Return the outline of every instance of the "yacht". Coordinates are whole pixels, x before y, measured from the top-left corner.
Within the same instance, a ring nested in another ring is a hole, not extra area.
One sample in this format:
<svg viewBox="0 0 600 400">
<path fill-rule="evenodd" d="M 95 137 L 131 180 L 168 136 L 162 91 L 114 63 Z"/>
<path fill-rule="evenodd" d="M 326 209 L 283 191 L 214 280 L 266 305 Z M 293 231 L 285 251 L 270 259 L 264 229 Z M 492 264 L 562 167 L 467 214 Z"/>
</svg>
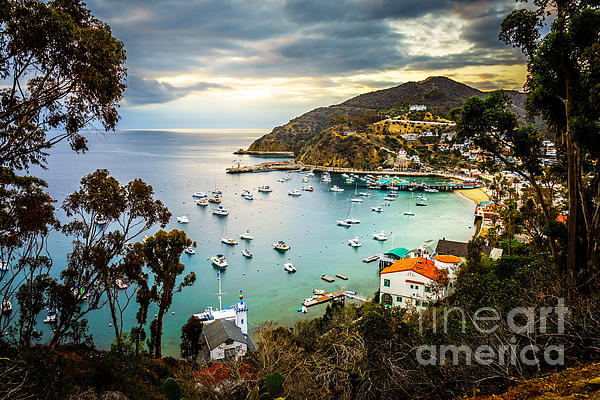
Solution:
<svg viewBox="0 0 600 400">
<path fill-rule="evenodd" d="M 386 241 L 388 238 L 387 234 L 386 236 L 384 232 L 385 231 L 381 231 L 378 233 L 373 234 L 373 238 L 379 241 Z"/>
<path fill-rule="evenodd" d="M 253 257 L 253 255 L 249 250 L 245 249 L 242 252 L 242 254 L 244 257 L 251 258 Z"/>
<path fill-rule="evenodd" d="M 384 197 L 384 200 L 389 201 L 395 201 L 396 199 L 396 197 L 393 197 L 388 196 Z"/>
<path fill-rule="evenodd" d="M 295 273 L 296 271 L 296 270 L 295 266 L 291 263 L 290 264 L 289 262 L 284 264 L 284 269 L 289 272 L 291 273 Z"/>
<path fill-rule="evenodd" d="M 359 224 L 360 222 L 360 220 L 352 217 L 349 217 L 344 220 L 344 221 L 351 224 Z"/>
<path fill-rule="evenodd" d="M 183 223 L 188 223 L 190 222 L 187 216 L 183 215 L 185 216 L 180 216 L 176 218 L 178 223 L 185 224 Z"/>
<path fill-rule="evenodd" d="M 380 213 L 383 211 L 383 208 L 378 206 L 373 206 L 375 207 L 371 207 L 372 211 Z"/>
<path fill-rule="evenodd" d="M 236 240 L 228 236 L 223 236 L 225 237 L 222 237 L 221 241 L 226 244 L 231 245 L 237 245 L 238 243 Z"/>
<path fill-rule="evenodd" d="M 224 268 L 228 266 L 228 264 L 226 258 L 223 254 L 219 254 L 211 258 L 213 265 L 220 268 Z"/>
<path fill-rule="evenodd" d="M 338 220 L 336 221 L 338 226 L 341 226 L 348 227 L 352 226 L 352 224 L 344 220 Z"/>
<path fill-rule="evenodd" d="M 258 189 L 259 192 L 272 192 L 272 189 L 267 185 L 262 185 L 264 186 L 260 186 Z"/>
<path fill-rule="evenodd" d="M 2 313 L 5 314 L 10 314 L 12 311 L 12 304 L 8 299 L 4 299 L 2 302 Z"/>
<path fill-rule="evenodd" d="M 372 195 L 368 192 L 360 192 L 359 194 L 360 196 L 364 196 L 366 197 Z"/>
<path fill-rule="evenodd" d="M 212 190 L 211 193 L 216 196 L 220 196 L 222 195 L 222 191 L 218 189 L 215 188 L 215 190 Z"/>
<path fill-rule="evenodd" d="M 427 205 L 426 203 L 418 202 L 414 205 L 422 207 L 427 206 Z"/>
<path fill-rule="evenodd" d="M 196 200 L 196 204 L 200 206 L 208 206 L 209 203 L 207 199 L 205 198 L 201 198 L 203 199 Z"/>
<path fill-rule="evenodd" d="M 209 198 L 208 197 L 208 202 L 215 203 L 221 203 L 221 199 L 219 195 L 215 195 Z"/>
<path fill-rule="evenodd" d="M 56 312 L 54 309 L 50 309 L 49 311 L 48 309 L 47 317 L 42 321 L 45 323 L 55 323 L 57 317 Z"/>
<path fill-rule="evenodd" d="M 221 206 L 220 206 L 217 208 L 212 210 L 213 214 L 216 215 L 226 216 L 229 215 L 229 211 Z"/>
<path fill-rule="evenodd" d="M 360 203 L 364 202 L 363 201 L 363 199 L 361 198 L 354 198 L 350 199 L 351 202 Z"/>
<path fill-rule="evenodd" d="M 185 252 L 186 253 L 190 255 L 194 255 L 196 253 L 194 249 L 190 247 L 188 247 L 184 250 Z"/>
<path fill-rule="evenodd" d="M 330 191 L 337 192 L 343 192 L 344 190 L 344 189 L 339 187 L 336 185 L 333 186 L 333 187 L 329 189 Z"/>
<path fill-rule="evenodd" d="M 355 238 L 351 239 L 348 240 L 348 245 L 352 247 L 358 247 L 362 246 L 362 245 L 358 239 L 357 235 Z"/>
<path fill-rule="evenodd" d="M 250 193 L 247 194 L 243 196 L 246 200 L 252 200 L 254 199 L 252 194 Z"/>
<path fill-rule="evenodd" d="M 404 210 L 404 215 L 409 216 L 413 216 L 415 215 L 414 212 L 413 212 L 410 210 L 406 210 L 405 212 Z"/>
<path fill-rule="evenodd" d="M 312 186 L 304 186 L 303 185 L 302 190 L 311 192 L 314 191 L 314 187 Z"/>
<path fill-rule="evenodd" d="M 192 197 L 197 198 L 207 198 L 207 195 L 203 192 L 194 192 L 192 195 Z"/>
<path fill-rule="evenodd" d="M 277 243 L 273 243 L 274 250 L 275 249 L 281 251 L 286 251 L 290 249 L 290 246 L 283 241 L 278 241 Z"/>
<path fill-rule="evenodd" d="M 115 284 L 119 290 L 124 290 L 128 288 L 128 285 L 125 283 L 124 283 L 122 279 L 118 278 L 115 280 Z"/>
<path fill-rule="evenodd" d="M 249 190 L 245 189 L 241 192 L 241 196 L 244 197 L 251 194 L 251 192 Z"/>
<path fill-rule="evenodd" d="M 296 189 L 295 189 L 290 191 L 289 190 L 288 195 L 293 196 L 301 196 L 302 192 Z"/>
<path fill-rule="evenodd" d="M 244 233 L 240 234 L 240 238 L 246 240 L 253 240 L 254 238 L 254 237 L 250 232 L 249 230 L 246 230 Z"/>
</svg>

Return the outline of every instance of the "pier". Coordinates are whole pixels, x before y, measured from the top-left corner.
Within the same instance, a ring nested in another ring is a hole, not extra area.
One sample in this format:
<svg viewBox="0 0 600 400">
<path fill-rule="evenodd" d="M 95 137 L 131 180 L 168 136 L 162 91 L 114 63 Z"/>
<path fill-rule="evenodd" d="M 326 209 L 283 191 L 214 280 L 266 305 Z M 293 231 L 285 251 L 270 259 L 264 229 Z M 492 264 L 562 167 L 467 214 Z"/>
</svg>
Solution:
<svg viewBox="0 0 600 400">
<path fill-rule="evenodd" d="M 378 260 L 380 255 L 379 254 L 375 254 L 377 255 L 374 255 L 367 257 L 362 260 L 363 263 L 369 263 Z"/>
<path fill-rule="evenodd" d="M 313 296 L 313 298 L 303 301 L 302 305 L 308 308 L 317 305 L 321 304 L 335 300 L 346 297 L 352 299 L 358 300 L 364 302 L 368 301 L 368 299 L 362 296 L 358 295 L 354 292 L 350 291 L 341 290 L 336 292 L 331 293 L 324 291 L 317 291 L 320 293 L 317 297 Z"/>
</svg>

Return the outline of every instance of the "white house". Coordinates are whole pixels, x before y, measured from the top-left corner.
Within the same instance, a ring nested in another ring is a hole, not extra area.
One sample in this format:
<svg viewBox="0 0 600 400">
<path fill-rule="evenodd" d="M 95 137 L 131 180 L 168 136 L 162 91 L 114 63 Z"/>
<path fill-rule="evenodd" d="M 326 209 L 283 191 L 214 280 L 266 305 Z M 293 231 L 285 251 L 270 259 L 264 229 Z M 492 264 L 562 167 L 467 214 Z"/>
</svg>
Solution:
<svg viewBox="0 0 600 400">
<path fill-rule="evenodd" d="M 443 298 L 447 292 L 450 286 L 439 288 L 448 277 L 436 267 L 435 262 L 423 257 L 416 258 L 401 259 L 380 271 L 380 298 L 382 303 L 391 306 L 410 307 L 412 306 L 421 309 L 427 306 L 431 301 Z"/>
<path fill-rule="evenodd" d="M 204 360 L 234 360 L 238 361 L 250 350 L 254 350 L 254 344 L 247 334 L 243 334 L 240 328 L 234 322 L 224 319 L 220 319 L 206 326 L 203 331 L 203 335 L 205 342 L 203 349 L 203 356 Z"/>
<path fill-rule="evenodd" d="M 460 257 L 452 255 L 445 255 L 439 254 L 434 257 L 434 263 L 437 268 L 441 270 L 448 271 L 447 276 L 452 280 L 456 279 L 456 274 L 460 265 L 464 262 L 464 259 Z"/>
<path fill-rule="evenodd" d="M 428 108 L 424 105 L 412 105 L 410 106 L 409 107 L 409 111 L 426 111 L 427 109 Z"/>
</svg>

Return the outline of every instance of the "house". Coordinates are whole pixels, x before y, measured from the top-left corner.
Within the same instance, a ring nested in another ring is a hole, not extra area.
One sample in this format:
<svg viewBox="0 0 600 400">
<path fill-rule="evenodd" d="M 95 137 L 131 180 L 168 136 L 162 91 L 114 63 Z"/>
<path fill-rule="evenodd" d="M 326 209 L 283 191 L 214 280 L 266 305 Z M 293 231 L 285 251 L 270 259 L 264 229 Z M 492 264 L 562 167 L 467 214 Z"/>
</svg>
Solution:
<svg viewBox="0 0 600 400">
<path fill-rule="evenodd" d="M 243 333 L 241 329 L 232 321 L 225 319 L 219 319 L 205 326 L 203 331 L 203 335 L 205 342 L 205 346 L 203 346 L 202 354 L 204 361 L 231 360 L 239 361 L 249 350 L 255 350 L 254 344 L 249 336 Z"/>
<path fill-rule="evenodd" d="M 452 280 L 456 279 L 456 274 L 458 270 L 460 265 L 466 260 L 458 256 L 450 255 L 445 255 L 439 254 L 434 257 L 434 262 L 435 266 L 439 269 L 447 272 L 448 277 Z"/>
<path fill-rule="evenodd" d="M 382 303 L 389 306 L 414 307 L 421 309 L 428 306 L 429 302 L 445 297 L 451 284 L 443 286 L 444 281 L 448 281 L 448 277 L 435 266 L 435 262 L 429 259 L 422 257 L 397 260 L 392 265 L 380 271 L 380 298 Z"/>
<path fill-rule="evenodd" d="M 417 141 L 419 137 L 419 135 L 415 133 L 407 133 L 401 135 L 402 138 L 407 141 Z"/>
<path fill-rule="evenodd" d="M 428 108 L 424 105 L 410 105 L 409 107 L 409 111 L 426 111 L 427 109 Z"/>
<path fill-rule="evenodd" d="M 448 240 L 444 239 L 439 240 L 436 247 L 435 251 L 437 255 L 451 255 L 466 259 L 468 254 L 468 243 Z M 494 260 L 499 258 L 502 254 L 502 249 L 499 249 L 488 246 L 482 246 L 482 253 Z"/>
</svg>

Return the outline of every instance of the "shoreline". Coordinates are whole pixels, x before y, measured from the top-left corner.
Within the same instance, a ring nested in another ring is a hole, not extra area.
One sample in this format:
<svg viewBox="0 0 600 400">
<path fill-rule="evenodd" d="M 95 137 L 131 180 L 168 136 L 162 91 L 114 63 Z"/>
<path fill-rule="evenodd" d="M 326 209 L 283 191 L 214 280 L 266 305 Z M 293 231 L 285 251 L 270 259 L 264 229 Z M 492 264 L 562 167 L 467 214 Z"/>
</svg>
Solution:
<svg viewBox="0 0 600 400">
<path fill-rule="evenodd" d="M 464 189 L 456 190 L 456 194 L 457 193 L 469 200 L 478 205 L 482 202 L 489 201 L 491 197 L 486 193 L 485 188 L 475 188 L 473 189 Z"/>
</svg>

